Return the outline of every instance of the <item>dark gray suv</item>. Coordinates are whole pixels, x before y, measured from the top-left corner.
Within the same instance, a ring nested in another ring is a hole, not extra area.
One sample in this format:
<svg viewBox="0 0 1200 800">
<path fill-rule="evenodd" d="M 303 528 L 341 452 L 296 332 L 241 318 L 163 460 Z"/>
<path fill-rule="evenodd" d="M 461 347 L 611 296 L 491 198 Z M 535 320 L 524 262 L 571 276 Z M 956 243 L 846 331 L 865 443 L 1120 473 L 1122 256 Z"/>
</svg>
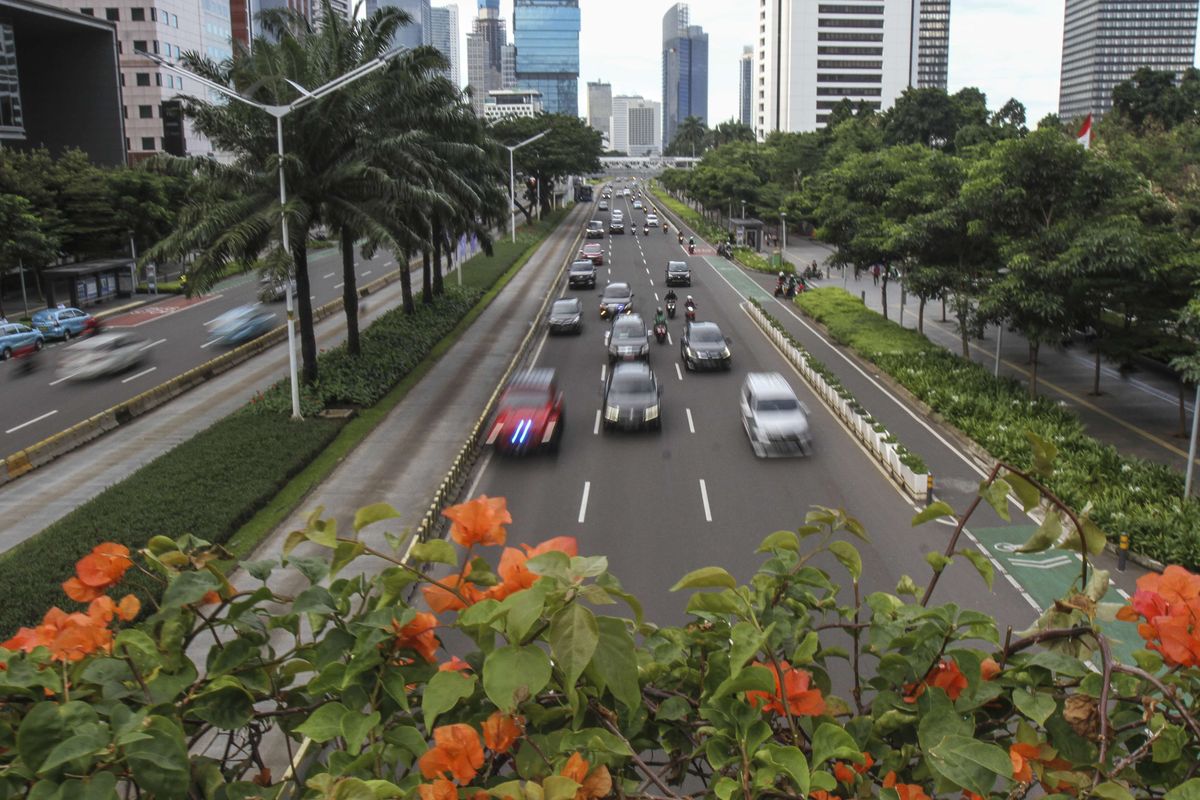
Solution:
<svg viewBox="0 0 1200 800">
<path fill-rule="evenodd" d="M 590 259 L 573 261 L 569 269 L 568 283 L 571 288 L 594 288 L 596 285 L 596 267 Z"/>
</svg>

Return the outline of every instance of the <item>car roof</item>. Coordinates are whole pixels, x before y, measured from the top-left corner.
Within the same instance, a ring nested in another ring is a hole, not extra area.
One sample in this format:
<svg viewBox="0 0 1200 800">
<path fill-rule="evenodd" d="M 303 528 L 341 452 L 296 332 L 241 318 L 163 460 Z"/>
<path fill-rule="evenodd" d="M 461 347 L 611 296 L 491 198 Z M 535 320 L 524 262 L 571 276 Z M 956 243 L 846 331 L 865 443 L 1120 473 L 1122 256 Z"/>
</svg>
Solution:
<svg viewBox="0 0 1200 800">
<path fill-rule="evenodd" d="M 636 325 L 640 327 L 644 327 L 644 321 L 640 315 L 635 313 L 616 316 L 613 322 L 614 329 L 619 326 L 630 327 Z"/>
<path fill-rule="evenodd" d="M 643 362 L 623 362 L 619 363 L 612 369 L 611 374 L 614 378 L 619 375 L 630 373 L 648 374 L 651 378 L 655 377 L 649 365 Z"/>
<path fill-rule="evenodd" d="M 571 267 L 573 269 L 577 267 L 585 267 L 593 270 L 595 266 L 590 259 L 579 259 L 572 262 Z"/>
<path fill-rule="evenodd" d="M 668 268 L 671 269 L 681 268 L 685 269 L 689 269 L 688 264 L 683 261 L 670 260 L 668 263 Z"/>
<path fill-rule="evenodd" d="M 565 298 L 560 298 L 554 301 L 552 307 L 569 304 L 573 306 L 579 306 L 581 303 L 579 297 L 563 297 Z"/>
<path fill-rule="evenodd" d="M 588 225 L 602 225 L 602 221 L 598 220 L 591 220 Z"/>
<path fill-rule="evenodd" d="M 783 376 L 775 372 L 753 372 L 746 375 L 744 384 L 750 391 L 758 397 L 768 398 L 773 397 L 782 397 L 795 398 L 796 394 L 790 385 Z"/>
<path fill-rule="evenodd" d="M 609 289 L 619 290 L 623 290 L 627 292 L 631 291 L 629 284 L 624 282 L 613 282 L 608 284 L 605 288 L 606 292 Z"/>
<path fill-rule="evenodd" d="M 716 330 L 719 334 L 720 330 L 719 325 L 715 322 L 711 321 L 691 321 L 687 323 L 689 331 Z"/>
</svg>

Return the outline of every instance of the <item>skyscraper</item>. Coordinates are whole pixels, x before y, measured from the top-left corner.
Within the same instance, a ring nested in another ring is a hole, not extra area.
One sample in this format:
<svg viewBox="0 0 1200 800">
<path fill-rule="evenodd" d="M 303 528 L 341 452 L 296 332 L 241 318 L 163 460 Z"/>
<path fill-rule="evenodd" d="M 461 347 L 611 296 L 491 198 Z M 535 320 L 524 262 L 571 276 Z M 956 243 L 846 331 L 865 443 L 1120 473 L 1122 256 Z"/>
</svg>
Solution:
<svg viewBox="0 0 1200 800">
<path fill-rule="evenodd" d="M 545 112 L 578 116 L 578 93 L 580 17 L 579 0 L 515 0 L 513 28 L 516 51 L 516 80 L 519 87 L 537 89 L 541 92 Z"/>
<path fill-rule="evenodd" d="M 1135 3 L 1110 0 L 1066 0 L 1059 108 L 1059 115 L 1065 119 L 1079 118 L 1088 114 L 1102 115 L 1112 109 L 1112 91 L 1117 84 L 1130 78 L 1138 68 L 1143 67 L 1180 74 L 1193 65 L 1197 24 L 1198 0 L 1143 0 Z"/>
<path fill-rule="evenodd" d="M 909 86 L 945 86 L 944 67 L 948 30 L 949 0 L 890 0 L 875 4 L 833 5 L 813 0 L 758 0 L 760 27 L 754 50 L 753 93 L 754 128 L 760 140 L 773 131 L 811 131 L 825 126 L 832 110 L 845 100 L 877 110 L 886 109 Z"/>
<path fill-rule="evenodd" d="M 661 153 L 661 103 L 649 101 L 640 96 L 620 95 L 612 98 L 611 149 L 632 156 L 642 156 Z"/>
<path fill-rule="evenodd" d="M 368 17 L 381 7 L 395 7 L 410 14 L 411 19 L 410 23 L 398 29 L 393 39 L 394 46 L 412 48 L 432 44 L 432 13 L 430 0 L 367 0 L 366 11 Z"/>
<path fill-rule="evenodd" d="M 611 132 L 610 125 L 613 100 L 611 83 L 598 82 L 588 82 L 588 105 L 587 114 L 589 127 L 601 132 L 604 141 L 611 142 Z"/>
<path fill-rule="evenodd" d="M 488 92 L 506 87 L 504 80 L 504 51 L 507 45 L 506 25 L 499 13 L 499 0 L 479 0 L 478 15 L 474 22 L 473 31 L 467 36 L 467 62 L 468 84 L 472 97 L 472 106 L 477 116 L 482 117 Z"/>
<path fill-rule="evenodd" d="M 745 46 L 738 65 L 739 71 L 739 110 L 738 119 L 744 126 L 753 127 L 753 75 L 754 53 L 752 46 Z"/>
<path fill-rule="evenodd" d="M 455 87 L 460 86 L 459 30 L 457 5 L 450 5 L 431 8 L 431 44 L 445 56 L 449 64 L 444 74 Z"/>
<path fill-rule="evenodd" d="M 686 3 L 678 3 L 667 10 L 663 18 L 663 120 L 662 131 L 664 149 L 673 140 L 680 122 L 690 116 L 696 116 L 707 124 L 708 52 L 708 36 L 699 25 L 689 25 L 689 11 Z"/>
</svg>

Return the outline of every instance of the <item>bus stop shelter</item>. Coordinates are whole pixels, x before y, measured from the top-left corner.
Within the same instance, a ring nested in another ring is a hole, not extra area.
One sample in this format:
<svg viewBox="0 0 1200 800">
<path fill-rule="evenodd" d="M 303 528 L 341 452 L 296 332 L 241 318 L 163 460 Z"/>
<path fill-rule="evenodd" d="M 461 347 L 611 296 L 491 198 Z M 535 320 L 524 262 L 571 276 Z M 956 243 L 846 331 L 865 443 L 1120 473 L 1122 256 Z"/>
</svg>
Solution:
<svg viewBox="0 0 1200 800">
<path fill-rule="evenodd" d="M 93 305 L 121 296 L 132 296 L 136 290 L 136 260 L 127 257 L 121 258 L 92 260 L 56 266 L 44 269 L 41 273 L 45 298 L 48 306 L 53 307 L 60 304 L 81 308 Z"/>
<path fill-rule="evenodd" d="M 764 224 L 761 220 L 750 218 L 730 218 L 729 223 L 729 229 L 730 239 L 733 244 L 740 247 L 747 247 L 757 252 L 763 251 L 764 241 L 763 234 Z"/>
</svg>

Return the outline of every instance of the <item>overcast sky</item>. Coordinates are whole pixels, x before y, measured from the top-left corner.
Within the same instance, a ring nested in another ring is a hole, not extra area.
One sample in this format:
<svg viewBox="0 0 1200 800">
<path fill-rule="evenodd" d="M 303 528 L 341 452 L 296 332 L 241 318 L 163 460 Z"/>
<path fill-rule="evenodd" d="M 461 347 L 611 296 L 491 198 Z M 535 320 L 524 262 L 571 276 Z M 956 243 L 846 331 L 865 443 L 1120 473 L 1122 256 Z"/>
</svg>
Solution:
<svg viewBox="0 0 1200 800">
<path fill-rule="evenodd" d="M 1030 124 L 1057 110 L 1064 6 L 1062 0 L 952 0 L 949 91 L 975 85 L 987 94 L 989 107 L 995 110 L 1013 96 L 1026 105 Z M 637 94 L 661 102 L 661 29 L 663 13 L 674 3 L 667 0 L 580 0 L 582 24 L 579 115 L 586 116 L 586 82 L 600 80 L 612 83 L 614 94 Z M 700 24 L 709 35 L 709 125 L 736 116 L 738 96 L 738 61 L 744 45 L 753 43 L 758 0 L 689 0 L 691 24 Z M 470 30 L 477 11 L 477 0 L 459 1 L 463 83 L 466 77 L 465 33 Z M 501 0 L 501 12 L 511 32 L 513 0 Z"/>
</svg>

